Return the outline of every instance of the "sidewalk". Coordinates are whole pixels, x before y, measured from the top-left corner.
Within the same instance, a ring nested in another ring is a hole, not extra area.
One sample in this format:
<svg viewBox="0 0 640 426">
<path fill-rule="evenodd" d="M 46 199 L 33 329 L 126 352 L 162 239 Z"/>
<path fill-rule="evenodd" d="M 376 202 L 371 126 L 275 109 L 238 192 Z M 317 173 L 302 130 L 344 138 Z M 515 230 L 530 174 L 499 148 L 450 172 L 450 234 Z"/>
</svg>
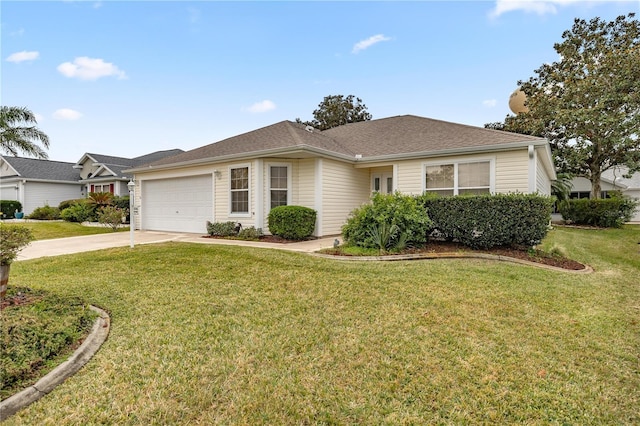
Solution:
<svg viewBox="0 0 640 426">
<path fill-rule="evenodd" d="M 24 260 L 99 250 L 117 247 L 126 247 L 130 245 L 130 232 L 116 232 L 112 233 L 34 241 L 22 250 L 19 254 L 17 260 Z M 292 243 L 266 243 L 254 241 L 229 240 L 206 238 L 199 234 L 174 233 L 151 231 L 134 231 L 134 250 L 136 245 L 168 242 L 173 241 L 206 244 L 215 244 L 245 246 L 276 249 L 309 253 L 325 248 L 332 247 L 335 237 L 331 237 L 314 240 Z"/>
</svg>

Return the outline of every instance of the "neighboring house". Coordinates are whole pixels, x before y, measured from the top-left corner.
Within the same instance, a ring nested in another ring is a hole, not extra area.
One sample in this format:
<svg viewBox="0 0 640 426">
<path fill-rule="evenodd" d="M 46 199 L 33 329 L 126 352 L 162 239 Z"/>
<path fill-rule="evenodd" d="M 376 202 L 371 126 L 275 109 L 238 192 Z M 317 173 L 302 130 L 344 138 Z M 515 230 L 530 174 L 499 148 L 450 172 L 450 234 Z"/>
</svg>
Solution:
<svg viewBox="0 0 640 426">
<path fill-rule="evenodd" d="M 80 183 L 84 185 L 84 190 L 87 194 L 93 192 L 108 192 L 118 196 L 122 196 L 129 195 L 127 184 L 133 176 L 122 171 L 125 169 L 129 169 L 143 164 L 153 162 L 177 154 L 185 152 L 179 149 L 172 149 L 174 150 L 159 151 L 139 157 L 129 158 L 111 156 L 89 153 L 85 153 L 77 163 L 73 167 L 79 171 L 80 177 Z"/>
<path fill-rule="evenodd" d="M 128 168 L 155 161 L 184 152 L 183 150 L 175 149 L 174 150 L 160 151 L 131 159 L 125 158 L 86 153 L 77 163 L 73 163 L 8 156 L 0 156 L 0 200 L 17 200 L 21 202 L 25 215 L 32 213 L 35 208 L 47 205 L 57 207 L 61 201 L 86 197 L 91 192 L 109 192 L 117 196 L 129 195 L 127 184 L 134 175 L 123 173 L 123 169 Z"/>
<path fill-rule="evenodd" d="M 636 200 L 640 201 L 640 172 L 635 173 L 629 178 L 622 177 L 629 170 L 624 167 L 616 167 L 603 172 L 601 178 L 601 195 L 604 199 L 609 196 L 609 191 L 619 191 L 624 195 Z M 572 186 L 570 198 L 590 198 L 591 184 L 589 180 L 579 176 L 571 181 Z M 635 212 L 635 216 L 630 220 L 633 222 L 640 222 L 640 208 Z"/>
<path fill-rule="evenodd" d="M 231 221 L 268 230 L 267 218 L 271 208 L 281 205 L 301 205 L 317 210 L 315 236 L 338 235 L 350 212 L 369 200 L 373 191 L 419 194 L 429 191 L 445 195 L 513 192 L 550 194 L 550 183 L 556 176 L 548 141 L 542 138 L 475 127 L 408 115 L 349 124 L 323 131 L 288 120 L 126 171 L 135 174 L 136 227 L 140 229 L 202 233 L 206 232 L 206 221 L 218 222 Z"/>
<path fill-rule="evenodd" d="M 73 163 L 62 162 L 10 156 L 0 156 L 0 200 L 18 200 L 22 204 L 24 214 L 29 215 L 35 208 L 47 205 L 57 207 L 61 201 L 70 199 L 81 198 L 83 195 L 79 172 L 73 168 Z"/>
</svg>

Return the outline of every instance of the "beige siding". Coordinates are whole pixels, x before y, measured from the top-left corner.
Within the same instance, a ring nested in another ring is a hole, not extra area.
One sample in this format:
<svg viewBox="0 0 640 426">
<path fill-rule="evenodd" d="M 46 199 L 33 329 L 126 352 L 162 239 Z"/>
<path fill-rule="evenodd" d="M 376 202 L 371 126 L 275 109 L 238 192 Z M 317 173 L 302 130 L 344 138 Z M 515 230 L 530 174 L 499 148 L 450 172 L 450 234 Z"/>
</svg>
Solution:
<svg viewBox="0 0 640 426">
<path fill-rule="evenodd" d="M 423 163 L 428 160 L 413 160 L 409 161 L 398 162 L 398 175 L 397 190 L 402 193 L 407 194 L 418 195 L 422 193 L 424 189 Z"/>
<path fill-rule="evenodd" d="M 322 163 L 322 235 L 338 235 L 351 210 L 369 201 L 370 195 L 370 173 L 368 169 L 355 169 L 352 165 L 345 163 L 324 159 Z"/>
<path fill-rule="evenodd" d="M 528 182 L 528 153 L 526 147 L 520 150 L 496 153 L 496 165 L 495 188 L 496 193 L 511 193 L 516 192 L 525 193 L 529 193 Z"/>
<path fill-rule="evenodd" d="M 299 205 L 311 208 L 315 208 L 315 159 L 303 159 L 298 161 L 297 174 L 294 174 L 294 182 L 296 185 L 297 190 L 294 191 L 294 194 L 297 199 L 296 203 Z"/>
<path fill-rule="evenodd" d="M 550 188 L 551 183 L 550 179 L 539 156 L 536 159 L 536 188 L 538 193 L 544 195 L 551 195 L 551 186 Z"/>
</svg>

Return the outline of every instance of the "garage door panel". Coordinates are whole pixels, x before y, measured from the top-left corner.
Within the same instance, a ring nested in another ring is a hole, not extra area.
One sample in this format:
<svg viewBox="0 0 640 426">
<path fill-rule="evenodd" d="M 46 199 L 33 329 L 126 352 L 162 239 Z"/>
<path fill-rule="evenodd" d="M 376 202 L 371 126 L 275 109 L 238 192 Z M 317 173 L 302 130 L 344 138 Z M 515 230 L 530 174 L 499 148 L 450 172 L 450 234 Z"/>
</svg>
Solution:
<svg viewBox="0 0 640 426">
<path fill-rule="evenodd" d="M 142 229 L 179 232 L 206 233 L 206 222 L 213 217 L 213 198 L 212 175 L 197 176 L 144 181 L 142 187 L 142 214 L 143 220 Z"/>
</svg>

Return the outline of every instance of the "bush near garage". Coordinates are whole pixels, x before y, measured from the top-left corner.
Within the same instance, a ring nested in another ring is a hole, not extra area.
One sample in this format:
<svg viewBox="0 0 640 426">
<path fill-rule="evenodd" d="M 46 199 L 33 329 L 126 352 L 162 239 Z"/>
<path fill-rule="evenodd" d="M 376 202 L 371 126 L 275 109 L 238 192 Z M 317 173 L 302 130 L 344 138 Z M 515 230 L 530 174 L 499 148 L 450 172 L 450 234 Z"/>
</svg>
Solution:
<svg viewBox="0 0 640 426">
<path fill-rule="evenodd" d="M 316 211 L 308 207 L 291 205 L 289 206 L 279 206 L 270 210 L 268 217 L 268 222 L 269 232 L 274 235 L 287 239 L 294 240 L 302 240 L 311 236 L 315 228 L 316 216 Z"/>
<path fill-rule="evenodd" d="M 41 220 L 60 220 L 60 210 L 56 207 L 54 207 L 47 205 L 40 207 L 36 208 L 31 214 L 27 216 L 28 219 Z"/>
<path fill-rule="evenodd" d="M 371 203 L 363 205 L 353 211 L 342 229 L 343 236 L 347 245 L 378 249 L 382 251 L 395 250 L 401 250 L 408 246 L 420 247 L 427 242 L 427 235 L 432 226 L 432 222 L 423 207 L 415 196 L 405 195 L 399 193 L 391 194 L 375 193 L 371 199 Z"/>
<path fill-rule="evenodd" d="M 624 223 L 629 221 L 640 203 L 627 197 L 619 196 L 615 196 L 607 199 L 573 199 L 562 202 L 559 206 L 559 210 L 564 220 L 572 224 L 611 228 L 620 228 Z"/>
<path fill-rule="evenodd" d="M 555 198 L 533 194 L 506 194 L 440 197 L 429 194 L 419 196 L 419 200 L 433 222 L 433 226 L 431 234 L 449 241 L 456 241 L 475 249 L 486 249 L 499 246 L 532 247 L 540 243 L 548 232 L 552 208 Z"/>
<path fill-rule="evenodd" d="M 217 237 L 228 237 L 237 235 L 239 233 L 236 229 L 237 223 L 232 221 L 224 222 L 213 222 L 207 221 L 206 228 L 207 226 L 207 232 L 210 236 Z"/>
<path fill-rule="evenodd" d="M 14 200 L 0 200 L 0 205 L 1 217 L 2 219 L 13 218 L 16 211 L 22 211 L 22 205 L 20 201 Z"/>
</svg>

